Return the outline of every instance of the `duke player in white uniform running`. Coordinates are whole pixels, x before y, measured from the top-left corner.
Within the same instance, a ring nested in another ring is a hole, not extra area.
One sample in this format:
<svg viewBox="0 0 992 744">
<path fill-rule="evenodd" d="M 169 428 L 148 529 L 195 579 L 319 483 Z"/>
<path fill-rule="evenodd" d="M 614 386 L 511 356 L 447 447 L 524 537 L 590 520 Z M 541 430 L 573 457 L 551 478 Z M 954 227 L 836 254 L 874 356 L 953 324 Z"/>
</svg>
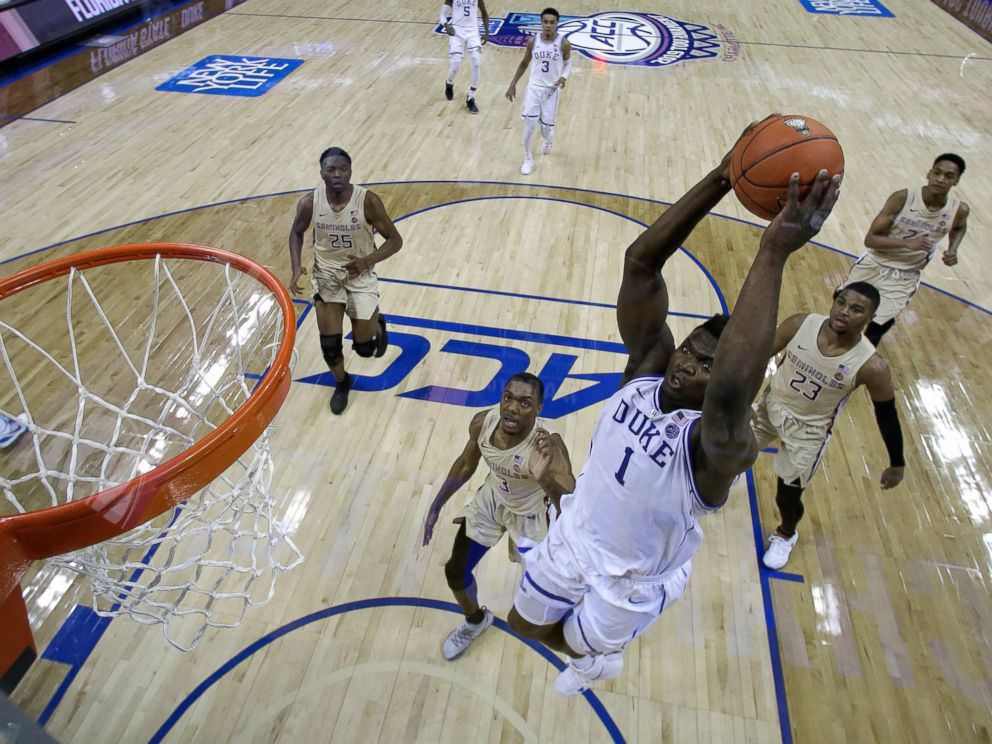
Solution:
<svg viewBox="0 0 992 744">
<path fill-rule="evenodd" d="M 490 469 L 487 479 L 455 522 L 460 524 L 445 572 L 448 584 L 465 615 L 465 621 L 448 635 L 443 645 L 443 656 L 449 660 L 457 659 L 493 621 L 493 613 L 478 604 L 474 570 L 487 551 L 497 543 L 504 533 L 509 533 L 510 559 L 516 562 L 547 534 L 551 511 L 558 513 L 561 494 L 574 491 L 575 483 L 567 450 L 561 438 L 540 417 L 544 388 L 540 379 L 528 372 L 512 376 L 504 388 L 499 408 L 477 413 L 469 426 L 469 441 L 453 464 L 443 485 L 431 506 L 425 523 L 423 545 L 429 543 L 442 508 L 454 493 L 471 478 L 483 457 Z"/>
<path fill-rule="evenodd" d="M 541 33 L 528 41 L 521 61 L 505 95 L 511 103 L 516 97 L 516 84 L 533 60 L 521 115 L 524 120 L 524 157 L 520 172 L 526 176 L 533 171 L 534 161 L 531 151 L 531 140 L 539 122 L 543 137 L 542 154 L 549 154 L 552 148 L 560 91 L 564 88 L 571 69 L 571 44 L 556 30 L 560 14 L 553 8 L 545 8 L 541 15 Z"/>
<path fill-rule="evenodd" d="M 677 346 L 667 324 L 668 292 L 661 270 L 702 218 L 729 192 L 729 152 L 724 160 L 669 209 L 627 248 L 617 306 L 618 326 L 629 355 L 621 389 L 608 400 L 597 424 L 588 458 L 573 494 L 562 498 L 562 512 L 544 541 L 526 555 L 525 572 L 508 619 L 512 629 L 571 657 L 554 685 L 561 694 L 579 694 L 598 681 L 620 675 L 624 647 L 649 627 L 685 590 L 694 554 L 702 539 L 698 518 L 724 505 L 735 479 L 754 462 L 758 450 L 750 425 L 750 406 L 759 389 L 772 346 L 783 271 L 788 257 L 817 233 L 836 202 L 840 179 L 821 171 L 808 197 L 798 201 L 798 173 L 792 176 L 787 204 L 765 231 L 731 317 L 716 316 L 694 330 Z"/>
<path fill-rule="evenodd" d="M 314 222 L 313 300 L 323 358 L 337 381 L 329 404 L 333 414 L 340 415 L 347 405 L 353 378 L 345 371 L 343 351 L 343 319 L 346 311 L 352 322 L 354 351 L 361 357 L 384 356 L 388 343 L 385 318 L 380 314 L 377 277 L 373 271 L 375 264 L 400 251 L 403 241 L 379 197 L 363 187 L 351 184 L 351 158 L 344 150 L 333 146 L 322 153 L 319 160 L 322 184 L 299 200 L 289 240 L 292 273 L 289 288 L 295 296 L 303 293 L 298 281 L 306 272 L 302 264 L 302 252 L 306 231 Z M 386 241 L 376 249 L 372 234 L 373 227 Z"/>
<path fill-rule="evenodd" d="M 941 257 L 946 266 L 955 266 L 958 261 L 958 248 L 966 232 L 970 207 L 951 192 L 965 171 L 965 160 L 956 154 L 946 153 L 938 156 L 927 174 L 927 186 L 903 189 L 892 194 L 872 223 L 865 238 L 866 253 L 859 258 L 852 268 L 845 284 L 860 281 L 868 282 L 877 288 L 882 300 L 875 317 L 864 334 L 876 346 L 908 304 L 920 284 L 922 272 L 936 253 L 937 245 L 946 235 L 950 235 L 948 247 Z"/>
<path fill-rule="evenodd" d="M 781 443 L 773 461 L 777 482 L 776 500 L 782 521 L 771 537 L 763 561 L 768 568 L 779 569 L 785 565 L 798 538 L 797 526 L 804 513 L 801 495 L 817 468 L 830 437 L 835 420 L 852 392 L 862 385 L 866 387 L 873 402 L 876 420 L 889 455 L 890 464 L 881 475 L 881 489 L 888 489 L 898 485 L 904 478 L 903 438 L 896 408 L 890 370 L 886 362 L 862 334 L 879 305 L 879 293 L 871 284 L 855 282 L 836 292 L 829 316 L 814 314 L 796 314 L 785 320 L 776 331 L 773 353 L 784 355 L 764 394 L 754 406 L 755 414 L 752 425 L 760 449 L 777 440 Z"/>
<path fill-rule="evenodd" d="M 452 101 L 454 95 L 453 82 L 460 68 L 465 52 L 469 55 L 471 66 L 470 88 L 466 100 L 466 107 L 471 114 L 479 114 L 475 98 L 480 76 L 482 47 L 489 39 L 489 18 L 484 0 L 446 0 L 441 7 L 439 22 L 449 36 L 449 69 L 445 84 L 445 98 Z M 483 21 L 483 33 L 480 39 L 478 15 L 481 11 Z"/>
</svg>

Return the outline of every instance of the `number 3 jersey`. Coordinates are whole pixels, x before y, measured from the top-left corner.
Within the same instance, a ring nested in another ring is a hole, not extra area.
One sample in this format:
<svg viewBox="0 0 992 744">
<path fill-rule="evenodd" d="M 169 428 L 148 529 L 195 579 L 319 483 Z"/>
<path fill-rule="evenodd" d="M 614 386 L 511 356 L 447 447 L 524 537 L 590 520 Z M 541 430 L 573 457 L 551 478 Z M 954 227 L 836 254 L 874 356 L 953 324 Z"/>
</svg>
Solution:
<svg viewBox="0 0 992 744">
<path fill-rule="evenodd" d="M 820 353 L 817 341 L 819 332 L 828 317 L 820 314 L 809 314 L 785 349 L 784 356 L 769 385 L 768 402 L 784 409 L 786 413 L 807 426 L 823 428 L 828 431 L 847 398 L 857 386 L 857 376 L 860 369 L 876 352 L 875 347 L 864 337 L 850 350 L 839 356 L 828 357 Z"/>
<path fill-rule="evenodd" d="M 632 379 L 608 400 L 593 433 L 589 458 L 578 479 L 575 494 L 564 497 L 557 524 L 579 562 L 594 575 L 651 579 L 666 574 L 686 564 L 697 550 L 703 535 L 697 520 L 704 514 L 716 510 L 702 501 L 695 483 L 689 436 L 701 415 L 699 411 L 679 409 L 670 413 L 662 412 L 661 377 L 651 376 Z"/>
<path fill-rule="evenodd" d="M 527 515 L 537 512 L 543 512 L 545 493 L 530 470 L 529 463 L 534 447 L 536 432 L 540 428 L 553 434 L 554 430 L 549 427 L 544 419 L 537 418 L 530 434 L 518 444 L 508 449 L 499 449 L 491 443 L 492 436 L 500 421 L 500 412 L 497 407 L 488 412 L 477 441 L 482 455 L 490 469 L 485 483 L 492 488 L 498 499 L 510 511 L 518 515 Z"/>
<path fill-rule="evenodd" d="M 324 268 L 331 269 L 338 268 L 349 262 L 348 254 L 362 258 L 375 250 L 371 224 L 366 220 L 364 207 L 367 189 L 354 184 L 352 197 L 342 210 L 334 211 L 327 200 L 326 189 L 323 184 L 314 190 L 314 247 L 315 263 L 318 269 Z"/>
</svg>

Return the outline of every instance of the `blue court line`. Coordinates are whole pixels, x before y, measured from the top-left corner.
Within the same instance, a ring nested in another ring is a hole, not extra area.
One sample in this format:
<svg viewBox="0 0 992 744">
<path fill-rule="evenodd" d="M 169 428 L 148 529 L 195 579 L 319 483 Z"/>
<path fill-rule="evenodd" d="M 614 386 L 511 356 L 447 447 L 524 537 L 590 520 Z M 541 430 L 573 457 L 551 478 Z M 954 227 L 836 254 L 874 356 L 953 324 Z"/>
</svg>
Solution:
<svg viewBox="0 0 992 744">
<path fill-rule="evenodd" d="M 752 518 L 752 525 L 755 543 L 755 554 L 758 560 L 759 575 L 767 636 L 769 645 L 771 667 L 779 716 L 780 732 L 783 744 L 793 744 L 792 734 L 776 622 L 770 587 L 770 580 L 777 579 L 804 583 L 804 578 L 799 575 L 770 570 L 762 564 L 760 557 L 763 553 L 764 540 L 760 520 L 755 483 L 752 469 L 748 469 L 745 474 L 748 496 Z"/>
<path fill-rule="evenodd" d="M 219 667 L 188 694 L 149 739 L 149 744 L 157 744 L 162 741 L 193 704 L 203 696 L 211 687 L 253 654 L 286 635 L 310 624 L 344 613 L 380 607 L 410 607 L 435 609 L 461 615 L 462 609 L 454 603 L 414 597 L 382 597 L 351 602 L 335 606 L 306 615 L 290 622 L 263 636 L 245 648 Z M 613 741 L 618 743 L 625 741 L 619 729 L 599 699 L 590 689 L 582 694 L 595 712 Z M 538 653 L 558 670 L 564 670 L 565 665 L 555 654 L 539 643 L 516 635 L 503 620 L 495 618 L 494 626 L 524 643 Z"/>
<path fill-rule="evenodd" d="M 520 194 L 518 195 L 491 195 L 465 198 L 432 205 L 406 214 L 394 221 L 396 222 L 440 208 L 478 201 L 484 201 L 510 199 L 522 199 L 557 202 L 588 208 L 607 213 L 638 225 L 647 230 L 647 224 L 635 218 L 608 208 L 570 199 Z M 722 312 L 728 314 L 729 310 L 724 297 L 715 279 L 705 266 L 690 252 L 682 245 L 678 250 L 684 253 L 699 268 L 714 290 L 720 303 Z"/>
<path fill-rule="evenodd" d="M 313 189 L 295 189 L 287 191 L 241 197 L 173 211 L 109 227 L 32 250 L 0 261 L 0 267 L 8 263 L 71 243 L 125 227 L 133 226 L 165 217 L 174 216 L 209 208 L 274 197 L 307 193 Z M 498 185 L 525 188 L 543 188 L 618 197 L 667 206 L 671 206 L 672 202 L 611 192 L 546 184 L 526 184 L 517 182 L 470 180 L 413 180 L 409 181 L 386 181 L 361 183 L 365 186 L 387 185 L 442 184 Z M 926 282 L 921 281 L 921 285 L 991 316 L 991 310 Z M 710 211 L 709 216 L 763 229 L 764 226 L 749 220 Z M 856 260 L 858 255 L 815 241 L 809 241 L 808 245 L 813 245 Z M 722 293 L 717 289 L 722 307 L 726 306 Z M 686 251 L 692 260 L 702 267 L 696 258 Z M 405 215 L 393 221 L 398 221 L 411 215 Z M 577 202 L 571 202 L 585 206 L 595 206 Z"/>
<path fill-rule="evenodd" d="M 22 116 L 18 117 L 14 116 L 2 116 L 0 119 L 10 122 L 21 120 L 48 123 L 71 124 L 77 124 L 77 121 L 69 120 L 64 120 L 45 118 L 40 117 Z"/>
</svg>

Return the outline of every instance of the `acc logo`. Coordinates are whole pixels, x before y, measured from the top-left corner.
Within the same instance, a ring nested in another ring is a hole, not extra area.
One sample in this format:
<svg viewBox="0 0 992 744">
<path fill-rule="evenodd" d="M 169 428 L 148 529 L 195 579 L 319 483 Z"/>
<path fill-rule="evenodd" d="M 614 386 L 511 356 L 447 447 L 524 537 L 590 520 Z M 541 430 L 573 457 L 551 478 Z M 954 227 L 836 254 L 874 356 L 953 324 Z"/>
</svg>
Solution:
<svg viewBox="0 0 992 744">
<path fill-rule="evenodd" d="M 558 32 L 568 39 L 573 49 L 592 59 L 613 64 L 650 66 L 654 67 L 671 65 L 684 60 L 712 58 L 719 54 L 720 44 L 717 35 L 707 27 L 657 14 L 621 11 L 609 11 L 586 16 L 560 16 Z M 540 14 L 512 12 L 504 19 L 490 19 L 490 42 L 500 46 L 523 47 L 531 37 L 541 33 Z"/>
<path fill-rule="evenodd" d="M 808 136 L 810 132 L 806 121 L 801 118 L 792 118 L 784 121 L 785 125 L 793 129 L 798 133 L 804 136 Z"/>
<path fill-rule="evenodd" d="M 676 438 L 679 434 L 680 430 L 678 426 L 673 423 L 668 423 L 665 428 L 665 434 L 667 438 L 672 439 Z"/>
</svg>

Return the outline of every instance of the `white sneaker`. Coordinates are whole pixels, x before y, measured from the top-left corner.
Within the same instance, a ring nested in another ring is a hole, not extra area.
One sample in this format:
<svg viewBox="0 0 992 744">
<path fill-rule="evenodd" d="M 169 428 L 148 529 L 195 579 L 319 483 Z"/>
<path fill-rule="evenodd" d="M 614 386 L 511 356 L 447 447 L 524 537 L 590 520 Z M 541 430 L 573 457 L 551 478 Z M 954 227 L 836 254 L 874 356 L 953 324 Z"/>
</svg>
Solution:
<svg viewBox="0 0 992 744">
<path fill-rule="evenodd" d="M 550 153 L 552 149 L 552 141 L 548 140 L 543 142 L 541 149 L 542 155 L 546 155 Z"/>
<path fill-rule="evenodd" d="M 484 607 L 484 617 L 482 622 L 476 625 L 465 621 L 448 635 L 443 644 L 443 657 L 449 661 L 456 659 L 467 650 L 474 640 L 480 636 L 494 621 L 494 614 Z"/>
<path fill-rule="evenodd" d="M 0 414 L 0 449 L 6 448 L 10 446 L 28 429 L 27 424 L 27 416 L 25 412 L 12 419 Z"/>
<path fill-rule="evenodd" d="M 565 696 L 579 695 L 589 689 L 596 683 L 618 677 L 623 671 L 623 659 L 622 650 L 604 655 L 595 655 L 586 659 L 592 658 L 592 667 L 580 671 L 575 665 L 574 660 L 569 659 L 566 669 L 559 675 L 555 682 L 555 688 L 558 693 Z"/>
<path fill-rule="evenodd" d="M 531 157 L 526 157 L 523 162 L 520 169 L 520 173 L 524 175 L 529 175 L 533 171 L 534 167 L 534 161 Z"/>
<path fill-rule="evenodd" d="M 763 562 L 766 567 L 777 570 L 785 566 L 789 559 L 792 549 L 796 545 L 798 538 L 798 531 L 790 538 L 786 538 L 780 535 L 777 530 L 771 534 L 769 541 L 769 545 L 763 557 Z"/>
</svg>

